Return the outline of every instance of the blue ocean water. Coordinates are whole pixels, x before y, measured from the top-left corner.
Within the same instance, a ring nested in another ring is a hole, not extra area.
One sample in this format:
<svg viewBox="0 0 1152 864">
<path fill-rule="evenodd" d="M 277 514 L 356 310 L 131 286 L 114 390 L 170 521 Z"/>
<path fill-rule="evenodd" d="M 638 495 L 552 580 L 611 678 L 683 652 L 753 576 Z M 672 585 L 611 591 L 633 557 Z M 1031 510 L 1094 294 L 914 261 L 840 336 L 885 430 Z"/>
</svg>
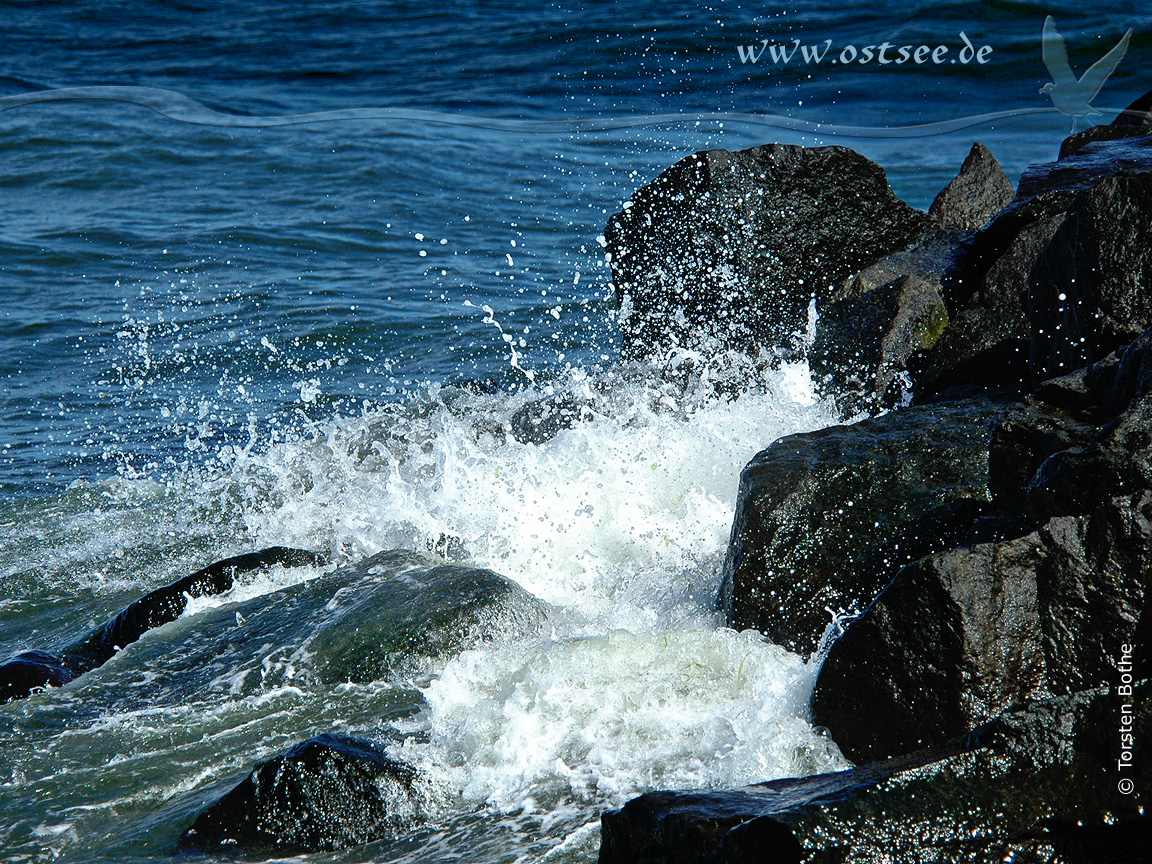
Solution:
<svg viewBox="0 0 1152 864">
<path fill-rule="evenodd" d="M 1071 122 L 1047 101 L 1039 35 L 1046 14 L 1055 16 L 1080 73 L 1132 27 L 1131 48 L 1095 104 L 1119 110 L 1149 89 L 1152 10 L 1126 3 L 926 2 L 658 3 L 92 2 L 0 3 L 0 655 L 61 642 L 148 590 L 220 556 L 279 541 L 356 556 L 397 545 L 421 549 L 445 533 L 464 538 L 475 559 L 581 618 L 553 642 L 435 672 L 423 687 L 435 743 L 438 706 L 492 703 L 487 683 L 557 655 L 573 666 L 622 663 L 628 653 L 662 663 L 649 643 L 622 648 L 608 634 L 675 633 L 722 678 L 735 643 L 713 644 L 711 596 L 741 465 L 777 435 L 830 423 L 833 414 L 806 389 L 802 369 L 786 369 L 732 407 L 682 398 L 669 415 L 652 408 L 664 395 L 632 376 L 606 388 L 624 395 L 550 450 L 484 437 L 548 387 L 585 387 L 618 374 L 611 287 L 599 240 L 610 214 L 662 169 L 697 149 L 779 142 L 850 145 L 884 165 L 896 194 L 923 208 L 954 174 L 974 139 L 988 144 L 1014 181 L 1027 164 L 1053 158 Z M 236 737 L 225 759 L 209 746 L 192 756 L 145 728 L 141 712 L 157 712 L 192 738 L 233 728 L 196 704 L 113 705 L 74 687 L 0 709 L 0 845 L 12 861 L 151 855 L 169 841 L 190 804 L 177 803 L 332 719 L 319 707 L 332 693 L 310 690 L 288 732 Z M 466 812 L 490 814 L 436 840 L 445 858 L 478 849 L 470 860 L 590 859 L 597 810 L 656 783 L 729 784 L 798 768 L 764 750 L 733 760 L 730 774 L 696 772 L 701 753 L 638 755 L 640 733 L 601 761 L 542 750 L 531 771 L 499 761 L 495 719 L 481 789 L 440 751 L 423 755 Z M 986 63 L 832 64 L 844 45 L 944 45 L 958 59 L 963 34 L 976 47 L 991 46 Z M 533 786 L 556 780 L 555 759 L 617 781 L 552 796 L 555 826 L 523 804 Z M 701 718 L 723 725 L 750 708 L 736 692 L 703 705 L 675 705 L 667 735 L 688 735 Z M 180 783 L 152 795 L 109 767 L 133 759 L 184 760 Z M 742 63 L 739 51 L 763 41 L 833 47 L 822 63 Z M 272 709 L 242 693 L 236 723 L 271 723 Z M 588 479 L 639 454 L 650 474 Z M 371 730 L 372 693 L 338 720 Z M 61 769 L 50 753 L 77 737 L 84 743 Z M 552 716 L 553 727 L 592 728 L 589 715 Z M 386 860 L 419 852 L 375 849 L 347 860 Z M 104 89 L 29 101 L 40 90 Z M 106 793 L 72 780 L 108 776 Z M 384 468 L 359 455 L 376 447 Z"/>
</svg>

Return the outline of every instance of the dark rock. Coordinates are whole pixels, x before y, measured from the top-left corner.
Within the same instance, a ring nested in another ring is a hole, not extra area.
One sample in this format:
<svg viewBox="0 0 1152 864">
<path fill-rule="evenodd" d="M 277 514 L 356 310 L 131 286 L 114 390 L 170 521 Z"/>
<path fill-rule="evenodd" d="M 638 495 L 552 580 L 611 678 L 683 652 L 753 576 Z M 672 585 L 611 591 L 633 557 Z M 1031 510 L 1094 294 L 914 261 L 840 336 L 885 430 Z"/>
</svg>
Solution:
<svg viewBox="0 0 1152 864">
<path fill-rule="evenodd" d="M 933 347 L 911 363 L 917 402 L 951 386 L 970 383 L 999 386 L 1016 380 L 1025 390 L 1048 378 L 1061 376 L 1102 358 L 1152 325 L 1152 304 L 1140 289 L 1152 273 L 1152 252 L 1148 251 L 1152 174 L 1152 136 L 1088 144 L 1068 159 L 1030 167 L 1022 178 L 1016 199 L 985 228 L 963 243 L 942 283 L 950 327 Z"/>
<path fill-rule="evenodd" d="M 928 217 L 894 198 L 881 167 L 843 147 L 809 148 L 772 144 L 733 153 L 725 150 L 704 151 L 680 161 L 642 189 L 610 221 L 605 234 L 620 312 L 624 356 L 645 357 L 671 345 L 700 345 L 742 349 L 791 347 L 805 327 L 810 298 L 827 299 L 836 283 L 866 265 L 911 243 L 928 226 Z"/>
<path fill-rule="evenodd" d="M 1152 432 L 1152 355 L 1148 354 L 1152 336 L 1148 331 L 1121 350 L 1077 372 L 1044 382 L 1037 389 L 1037 412 L 1014 424 L 1008 424 L 998 430 L 992 453 L 994 499 L 1038 525 L 1057 515 L 1084 515 L 1112 498 L 1152 487 Z"/>
<path fill-rule="evenodd" d="M 754 628 L 788 649 L 810 654 L 816 647 L 832 610 L 860 611 L 888 584 L 905 561 L 897 557 L 877 560 L 875 551 L 909 533 L 930 509 L 970 499 L 990 501 L 988 455 L 993 428 L 1015 408 L 983 398 L 906 409 L 850 426 L 838 426 L 781 439 L 757 455 L 743 471 L 731 539 L 724 567 L 720 601 L 729 625 L 739 630 Z"/>
<path fill-rule="evenodd" d="M 443 659 L 479 645 L 520 638 L 539 632 L 547 618 L 547 606 L 512 581 L 489 570 L 451 565 L 396 567 L 391 552 L 364 561 L 351 575 L 343 573 L 338 577 L 346 587 L 325 604 L 325 620 L 305 647 L 320 681 L 327 683 L 381 681 L 414 674 L 427 665 L 427 659 Z M 355 573 L 370 577 L 375 568 L 386 579 L 354 581 Z"/>
<path fill-rule="evenodd" d="M 1115 416 L 1128 408 L 1133 400 L 1152 393 L 1152 328 L 1112 355 L 1087 368 L 1084 373 L 1084 388 L 1090 396 L 1092 404 L 1099 407 L 1100 413 L 1107 417 Z"/>
<path fill-rule="evenodd" d="M 1098 429 L 1089 421 L 1083 422 L 1044 402 L 1032 401 L 1020 407 L 1001 421 L 994 431 L 989 452 L 989 484 L 993 500 L 1001 509 L 1034 519 L 1039 511 L 1028 506 L 1028 490 L 1044 463 L 1056 454 L 1090 445 L 1098 434 Z M 1089 508 L 1069 512 L 1084 513 Z"/>
<path fill-rule="evenodd" d="M 239 785 L 201 813 L 179 841 L 184 848 L 281 854 L 337 850 L 397 835 L 425 819 L 423 803 L 416 787 L 416 771 L 410 766 L 387 757 L 368 741 L 326 734 L 299 743 L 285 754 L 259 763 Z"/>
<path fill-rule="evenodd" d="M 574 427 L 590 410 L 591 400 L 578 398 L 571 393 L 564 392 L 527 403 L 513 414 L 510 421 L 512 435 L 519 443 L 540 444 L 548 442 L 561 431 Z"/>
<path fill-rule="evenodd" d="M 25 698 L 35 691 L 49 686 L 58 687 L 75 679 L 80 673 L 66 663 L 66 658 L 40 651 L 25 651 L 0 665 L 0 704 Z"/>
<path fill-rule="evenodd" d="M 1098 141 L 1106 141 L 1129 137 L 1152 134 L 1152 90 L 1135 101 L 1116 117 L 1111 124 L 1094 126 L 1066 138 L 1060 148 L 1059 158 L 1064 159 L 1074 154 L 1088 144 Z"/>
<path fill-rule="evenodd" d="M 1136 741 L 1152 734 L 1152 688 L 1146 683 L 1134 687 L 1130 699 L 1103 690 L 1036 702 L 940 748 L 833 774 L 780 780 L 729 791 L 694 793 L 652 792 L 602 816 L 601 864 L 646 864 L 788 862 L 860 862 L 866 864 L 899 861 L 999 864 L 1004 861 L 1092 864 L 1152 861 L 1146 839 L 1152 829 L 1149 788 L 1139 780 L 1152 776 L 1152 748 L 1139 749 L 1130 768 L 1118 770 L 1118 722 L 1125 702 Z M 1118 780 L 1136 780 L 1133 794 L 1119 792 Z"/>
<path fill-rule="evenodd" d="M 39 651 L 25 652 L 0 666 L 0 703 L 27 697 L 35 690 L 50 686 L 60 686 L 101 665 L 126 646 L 136 641 L 147 631 L 176 619 L 183 613 L 189 598 L 221 593 L 231 589 L 237 574 L 279 564 L 286 566 L 321 565 L 324 557 L 308 551 L 283 547 L 272 547 L 261 551 L 236 556 L 216 562 L 203 569 L 148 594 L 131 604 L 115 617 L 84 638 L 68 646 L 58 656 Z"/>
<path fill-rule="evenodd" d="M 927 349 L 908 363 L 919 401 L 949 388 L 972 384 L 1024 388 L 1030 383 L 1029 361 L 1031 326 L 1026 313 L 1029 274 L 1034 263 L 1051 239 L 1063 219 L 1062 214 L 1028 224 L 1013 238 L 1008 247 L 983 276 L 977 291 L 966 304 L 948 316 L 948 325 L 936 342 L 923 346 Z"/>
<path fill-rule="evenodd" d="M 185 611 L 188 599 L 223 593 L 231 589 L 238 574 L 279 565 L 287 567 L 322 566 L 326 560 L 325 556 L 314 552 L 286 547 L 271 547 L 262 551 L 234 556 L 214 563 L 203 569 L 148 594 L 131 604 L 115 617 L 92 633 L 87 639 L 67 648 L 64 653 L 71 661 L 85 663 L 90 669 L 104 663 L 125 646 L 134 642 L 146 632 L 178 618 Z"/>
<path fill-rule="evenodd" d="M 861 763 L 912 752 L 964 733 L 1012 703 L 1036 693 L 1043 666 L 1035 569 L 1039 561 L 1039 540 L 1031 535 L 1006 542 L 944 552 L 905 567 L 894 581 L 834 645 L 821 670 L 811 709 L 816 722 L 826 726 L 848 759 Z"/>
<path fill-rule="evenodd" d="M 819 305 L 816 338 L 809 352 L 809 364 L 823 394 L 835 396 L 840 414 L 846 418 L 900 405 L 909 383 L 903 373 L 910 357 L 932 347 L 948 325 L 947 311 L 941 295 L 941 281 L 955 251 L 958 238 L 954 232 L 934 231 L 925 233 L 914 246 L 877 261 L 841 283 L 827 302 Z"/>
<path fill-rule="evenodd" d="M 1120 645 L 1135 643 L 1137 621 L 1148 598 L 1147 574 L 1152 573 L 1152 492 L 1108 502 L 1087 516 L 1054 518 L 1039 531 L 1012 540 L 947 551 L 908 565 L 832 648 L 822 668 L 813 698 L 814 721 L 828 728 L 847 757 L 858 763 L 903 754 L 958 736 L 1007 709 L 1012 704 L 1049 693 L 1064 694 L 1107 683 L 1115 677 L 1114 659 Z"/>
<path fill-rule="evenodd" d="M 1016 191 L 999 163 L 985 145 L 978 142 L 973 145 L 958 174 L 937 196 L 929 209 L 929 215 L 943 227 L 964 230 L 974 230 L 983 226 L 1013 200 Z"/>
<path fill-rule="evenodd" d="M 1152 322 L 1152 227 L 1152 174 L 1108 178 L 1089 191 L 1068 214 L 1034 265 L 1030 275 L 1027 307 L 1032 329 L 1030 352 L 1031 375 L 1034 381 L 1060 376 L 1100 359 L 1140 335 Z"/>
</svg>

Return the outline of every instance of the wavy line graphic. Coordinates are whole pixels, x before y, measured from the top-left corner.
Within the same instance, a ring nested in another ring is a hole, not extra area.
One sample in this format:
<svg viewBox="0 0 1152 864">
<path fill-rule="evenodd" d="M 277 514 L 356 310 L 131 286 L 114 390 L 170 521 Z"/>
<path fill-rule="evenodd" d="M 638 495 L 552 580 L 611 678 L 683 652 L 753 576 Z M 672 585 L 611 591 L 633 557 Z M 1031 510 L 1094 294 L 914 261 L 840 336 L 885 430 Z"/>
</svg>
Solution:
<svg viewBox="0 0 1152 864">
<path fill-rule="evenodd" d="M 1013 109 L 915 125 L 886 127 L 850 126 L 809 121 L 778 115 L 746 113 L 674 113 L 586 119 L 537 120 L 496 118 L 405 108 L 353 108 L 298 114 L 261 116 L 235 114 L 215 110 L 178 92 L 165 89 L 128 86 L 90 86 L 46 90 L 0 97 L 0 112 L 39 104 L 77 101 L 129 103 L 149 109 L 171 120 L 195 125 L 238 128 L 264 128 L 365 120 L 412 122 L 520 133 L 601 132 L 655 126 L 732 122 L 802 132 L 825 137 L 880 138 L 912 138 L 942 135 L 990 122 L 1023 116 L 1058 113 L 1054 107 Z M 1118 113 L 1120 109 L 1101 109 Z"/>
</svg>

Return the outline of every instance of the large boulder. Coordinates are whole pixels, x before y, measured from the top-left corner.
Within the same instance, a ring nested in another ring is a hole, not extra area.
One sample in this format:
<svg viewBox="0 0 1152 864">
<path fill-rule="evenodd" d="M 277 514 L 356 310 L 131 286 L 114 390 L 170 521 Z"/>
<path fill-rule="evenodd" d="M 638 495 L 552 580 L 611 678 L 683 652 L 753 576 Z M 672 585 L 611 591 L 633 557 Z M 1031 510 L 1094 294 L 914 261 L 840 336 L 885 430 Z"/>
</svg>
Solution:
<svg viewBox="0 0 1152 864">
<path fill-rule="evenodd" d="M 1005 413 L 992 432 L 988 465 L 992 504 L 1034 528 L 994 542 L 960 543 L 908 564 L 831 649 L 821 670 L 813 700 L 814 718 L 829 728 L 849 759 L 866 760 L 901 754 L 958 735 L 1021 700 L 1043 693 L 1067 693 L 1108 682 L 1115 671 L 1109 662 L 1119 643 L 1145 644 L 1152 621 L 1149 600 L 1152 553 L 1152 333 L 1146 333 L 1121 350 L 1076 373 L 1047 383 L 1039 392 L 1054 404 L 1034 399 Z"/>
<path fill-rule="evenodd" d="M 1131 499 L 1117 499 L 1088 516 L 1055 518 L 1039 531 L 1017 539 L 950 550 L 908 565 L 833 647 L 822 667 L 813 700 L 813 719 L 828 728 L 848 759 L 865 762 L 911 752 L 963 733 L 1021 701 L 1048 693 L 1069 693 L 1112 681 L 1119 645 L 1135 643 L 1137 621 L 1147 601 L 1147 576 L 1152 570 L 1152 494 L 1144 493 Z"/>
<path fill-rule="evenodd" d="M 1039 531 L 1008 541 L 951 550 L 909 564 L 832 648 L 821 669 L 813 700 L 813 719 L 828 728 L 848 759 L 865 762 L 911 752 L 961 734 L 1028 698 L 1082 690 L 1114 680 L 1118 646 L 1135 643 L 1137 624 L 1148 602 L 1152 560 L 1152 492 L 1110 501 L 1087 516 L 1054 518 Z"/>
<path fill-rule="evenodd" d="M 179 841 L 187 849 L 281 855 L 338 850 L 398 835 L 426 818 L 426 805 L 418 787 L 416 770 L 387 756 L 369 741 L 326 733 L 296 745 L 284 754 L 259 763 L 235 788 L 203 810 Z"/>
<path fill-rule="evenodd" d="M 948 309 L 949 329 L 924 353 L 910 362 L 916 399 L 921 401 L 954 385 L 1015 385 L 1024 391 L 1100 359 L 1152 325 L 1152 295 L 1146 290 L 1152 271 L 1152 136 L 1091 142 L 1063 160 L 1030 167 L 1021 180 L 1016 199 L 987 226 L 963 244 L 943 282 L 943 297 Z"/>
<path fill-rule="evenodd" d="M 700 864 L 794 864 L 822 862 L 877 864 L 894 861 L 982 864 L 1061 861 L 1067 864 L 1123 864 L 1152 861 L 1147 842 L 1152 826 L 1148 811 L 1152 798 L 1145 779 L 1152 776 L 1152 748 L 1125 748 L 1119 737 L 1124 730 L 1139 742 L 1152 735 L 1152 689 L 1146 681 L 1123 692 L 1100 690 L 1032 703 L 940 748 L 832 774 L 779 780 L 727 792 L 651 792 L 603 815 L 600 864 Z"/>
<path fill-rule="evenodd" d="M 994 428 L 1018 408 L 983 397 L 970 399 L 910 408 L 848 426 L 836 426 L 780 439 L 753 458 L 742 473 L 733 530 L 723 571 L 720 603 L 729 625 L 739 630 L 754 628 L 790 650 L 809 653 L 816 649 L 833 612 L 860 612 L 893 579 L 902 564 L 955 544 L 992 512 L 988 456 Z"/>
<path fill-rule="evenodd" d="M 805 148 L 798 146 L 770 144 L 733 153 L 726 150 L 702 151 L 680 161 L 637 192 L 611 220 L 604 234 L 618 302 L 625 357 L 649 356 L 671 345 L 712 346 L 745 350 L 793 346 L 804 331 L 811 299 L 826 300 L 836 283 L 870 263 L 912 243 L 930 223 L 927 215 L 906 205 L 893 196 L 881 167 L 844 147 Z"/>
</svg>

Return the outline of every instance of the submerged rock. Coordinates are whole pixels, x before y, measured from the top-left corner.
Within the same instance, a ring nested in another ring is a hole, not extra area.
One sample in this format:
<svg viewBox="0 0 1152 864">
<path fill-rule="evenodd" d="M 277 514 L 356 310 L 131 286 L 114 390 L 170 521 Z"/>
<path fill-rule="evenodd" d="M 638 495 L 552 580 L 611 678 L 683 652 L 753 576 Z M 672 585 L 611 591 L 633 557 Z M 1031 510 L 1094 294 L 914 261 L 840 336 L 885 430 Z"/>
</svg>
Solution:
<svg viewBox="0 0 1152 864">
<path fill-rule="evenodd" d="M 928 212 L 942 227 L 963 230 L 974 230 L 982 227 L 1012 201 L 1016 191 L 999 163 L 985 145 L 978 142 L 973 145 L 958 174 L 935 198 Z"/>
<path fill-rule="evenodd" d="M 1034 702 L 940 748 L 833 774 L 780 780 L 729 791 L 695 793 L 651 792 L 603 815 L 600 864 L 674 864 L 709 861 L 730 864 L 779 864 L 912 861 L 983 863 L 1061 861 L 1070 864 L 1115 864 L 1152 861 L 1146 840 L 1152 830 L 1150 790 L 1140 780 L 1152 776 L 1152 748 L 1127 749 L 1128 762 L 1118 746 L 1120 725 L 1139 741 L 1152 736 L 1152 686 L 1145 682 L 1123 695 L 1103 690 Z"/>
<path fill-rule="evenodd" d="M 336 577 L 344 585 L 325 603 L 322 622 L 305 647 L 319 681 L 330 683 L 389 680 L 421 670 L 429 659 L 442 659 L 483 644 L 522 638 L 538 633 L 548 617 L 545 604 L 508 579 L 489 570 L 452 565 L 420 566 L 411 561 L 397 568 L 396 553 L 383 553 Z"/>
<path fill-rule="evenodd" d="M 272 547 L 261 551 L 234 556 L 214 563 L 175 582 L 151 592 L 128 606 L 122 612 L 87 636 L 68 646 L 58 656 L 39 651 L 26 652 L 0 665 L 0 703 L 28 697 L 33 691 L 49 686 L 60 686 L 102 665 L 124 647 L 135 642 L 147 631 L 177 619 L 184 611 L 189 599 L 226 592 L 231 589 L 238 574 L 277 565 L 291 567 L 323 564 L 325 557 L 309 551 L 284 547 Z"/>
<path fill-rule="evenodd" d="M 201 812 L 179 841 L 184 848 L 252 853 L 287 854 L 337 850 L 398 835 L 426 818 L 422 799 L 416 785 L 416 769 L 390 758 L 369 741 L 327 734 L 300 743 L 282 755 L 260 762 L 239 785 Z"/>
<path fill-rule="evenodd" d="M 990 507 L 988 456 L 994 428 L 1014 408 L 982 398 L 912 408 L 862 422 L 783 438 L 757 455 L 742 472 L 734 525 L 723 572 L 720 604 L 729 626 L 739 630 L 754 628 L 790 650 L 808 654 L 815 650 L 832 612 L 861 610 L 891 581 L 902 564 L 955 543 Z M 960 509 L 940 512 L 952 504 Z"/>
<path fill-rule="evenodd" d="M 844 147 L 807 148 L 789 145 L 769 144 L 734 153 L 726 150 L 704 151 L 682 160 L 640 190 L 609 222 L 605 235 L 618 302 L 625 357 L 645 357 L 673 345 L 707 345 L 744 350 L 792 346 L 805 329 L 810 301 L 827 299 L 837 282 L 868 264 L 913 242 L 929 224 L 927 215 L 900 202 L 890 191 L 883 168 Z"/>
<path fill-rule="evenodd" d="M 27 697 L 36 690 L 51 686 L 59 687 L 75 679 L 83 671 L 67 663 L 67 658 L 41 651 L 32 650 L 21 653 L 0 665 L 0 704 Z"/>
</svg>

